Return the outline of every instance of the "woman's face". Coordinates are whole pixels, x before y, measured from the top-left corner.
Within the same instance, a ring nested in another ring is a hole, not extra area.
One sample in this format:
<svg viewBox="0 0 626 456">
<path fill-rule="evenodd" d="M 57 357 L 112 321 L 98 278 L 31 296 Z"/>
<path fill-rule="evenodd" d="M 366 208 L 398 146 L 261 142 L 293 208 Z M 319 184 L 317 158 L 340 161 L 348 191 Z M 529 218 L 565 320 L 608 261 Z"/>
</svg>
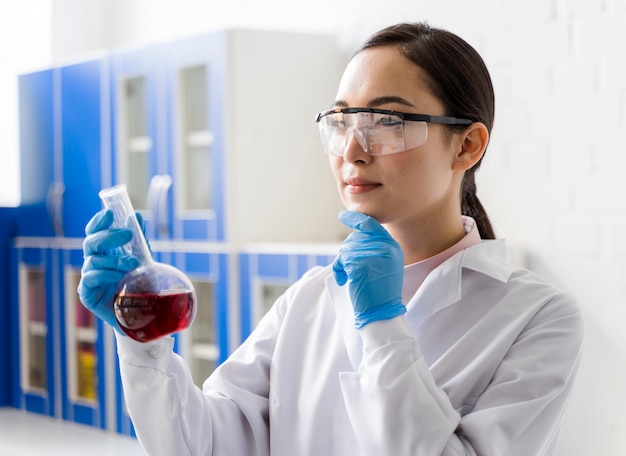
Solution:
<svg viewBox="0 0 626 456">
<path fill-rule="evenodd" d="M 452 210 L 460 213 L 459 191 L 462 174 L 453 170 L 458 142 L 446 136 L 442 125 L 428 123 L 428 140 L 423 145 L 403 152 L 387 155 L 373 156 L 366 154 L 354 137 L 347 145 L 343 157 L 330 156 L 330 163 L 337 183 L 340 196 L 346 209 L 363 212 L 375 218 L 383 225 L 400 221 L 433 222 L 437 217 Z M 429 92 L 424 71 L 406 58 L 394 47 L 377 47 L 360 52 L 349 63 L 341 80 L 334 107 L 368 107 L 431 115 L 445 115 L 442 103 Z"/>
</svg>

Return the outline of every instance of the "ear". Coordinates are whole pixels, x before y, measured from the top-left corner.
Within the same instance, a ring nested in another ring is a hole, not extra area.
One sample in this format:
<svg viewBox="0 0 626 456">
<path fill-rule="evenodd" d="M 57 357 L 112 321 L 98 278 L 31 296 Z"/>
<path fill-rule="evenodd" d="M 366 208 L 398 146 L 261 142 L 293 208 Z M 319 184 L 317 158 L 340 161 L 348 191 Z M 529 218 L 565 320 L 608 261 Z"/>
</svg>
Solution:
<svg viewBox="0 0 626 456">
<path fill-rule="evenodd" d="M 489 133 L 487 128 L 482 122 L 475 122 L 468 127 L 460 136 L 459 146 L 456 154 L 454 158 L 453 169 L 457 171 L 465 171 L 471 168 L 480 160 L 484 153 L 489 141 Z"/>
</svg>

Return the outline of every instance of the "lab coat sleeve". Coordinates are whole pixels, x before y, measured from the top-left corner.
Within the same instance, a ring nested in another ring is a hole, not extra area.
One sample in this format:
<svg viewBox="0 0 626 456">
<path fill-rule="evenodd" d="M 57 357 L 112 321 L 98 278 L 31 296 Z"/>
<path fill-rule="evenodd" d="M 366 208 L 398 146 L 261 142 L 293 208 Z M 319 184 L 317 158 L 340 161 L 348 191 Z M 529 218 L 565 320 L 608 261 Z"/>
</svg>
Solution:
<svg viewBox="0 0 626 456">
<path fill-rule="evenodd" d="M 141 445 L 150 456 L 219 455 L 241 454 L 252 455 L 267 455 L 269 446 L 267 432 L 267 399 L 251 392 L 246 399 L 244 407 L 214 389 L 204 392 L 193 383 L 188 367 L 181 357 L 173 352 L 173 339 L 169 337 L 143 344 L 121 335 L 116 335 L 121 374 L 127 407 Z"/>
<path fill-rule="evenodd" d="M 565 298 L 555 298 L 555 302 L 540 309 L 508 351 L 491 381 L 470 412 L 462 416 L 453 406 L 443 390 L 437 386 L 420 352 L 419 347 L 404 316 L 371 324 L 363 328 L 361 334 L 364 346 L 362 362 L 357 372 L 343 372 L 340 377 L 344 399 L 355 434 L 359 436 L 362 451 L 367 455 L 398 454 L 427 456 L 444 455 L 518 456 L 554 454 L 564 411 L 580 359 L 583 329 L 580 311 Z"/>
<path fill-rule="evenodd" d="M 355 433 L 359 438 L 362 452 L 367 455 L 394 454 L 421 455 L 442 455 L 460 420 L 460 416 L 452 406 L 444 392 L 435 384 L 405 317 L 401 317 L 372 323 L 361 329 L 364 346 L 364 357 L 358 372 L 344 372 L 340 374 L 340 381 L 349 416 Z M 457 451 L 448 454 L 465 454 L 462 445 L 452 442 Z"/>
</svg>

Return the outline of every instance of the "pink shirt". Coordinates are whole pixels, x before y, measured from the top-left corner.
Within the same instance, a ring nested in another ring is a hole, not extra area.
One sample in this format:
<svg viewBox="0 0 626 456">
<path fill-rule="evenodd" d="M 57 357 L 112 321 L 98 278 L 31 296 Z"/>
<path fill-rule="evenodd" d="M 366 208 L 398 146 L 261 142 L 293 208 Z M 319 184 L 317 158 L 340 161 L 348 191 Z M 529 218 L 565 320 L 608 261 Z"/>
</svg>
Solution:
<svg viewBox="0 0 626 456">
<path fill-rule="evenodd" d="M 480 243 L 481 239 L 475 222 L 471 217 L 463 216 L 462 218 L 466 235 L 455 244 L 442 252 L 425 260 L 405 266 L 404 271 L 404 278 L 402 294 L 402 302 L 406 304 L 416 292 L 430 272 L 457 253 L 467 248 Z"/>
</svg>

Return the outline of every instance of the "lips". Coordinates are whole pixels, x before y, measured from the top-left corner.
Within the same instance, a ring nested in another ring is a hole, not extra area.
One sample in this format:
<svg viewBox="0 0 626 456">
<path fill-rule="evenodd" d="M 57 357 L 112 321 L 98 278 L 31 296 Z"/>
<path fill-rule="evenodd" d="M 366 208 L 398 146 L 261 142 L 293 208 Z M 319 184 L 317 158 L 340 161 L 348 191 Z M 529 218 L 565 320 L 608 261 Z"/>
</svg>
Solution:
<svg viewBox="0 0 626 456">
<path fill-rule="evenodd" d="M 347 191 L 352 194 L 360 194 L 365 193 L 379 187 L 382 184 L 372 181 L 360 178 L 347 178 L 343 180 L 345 182 Z"/>
</svg>

